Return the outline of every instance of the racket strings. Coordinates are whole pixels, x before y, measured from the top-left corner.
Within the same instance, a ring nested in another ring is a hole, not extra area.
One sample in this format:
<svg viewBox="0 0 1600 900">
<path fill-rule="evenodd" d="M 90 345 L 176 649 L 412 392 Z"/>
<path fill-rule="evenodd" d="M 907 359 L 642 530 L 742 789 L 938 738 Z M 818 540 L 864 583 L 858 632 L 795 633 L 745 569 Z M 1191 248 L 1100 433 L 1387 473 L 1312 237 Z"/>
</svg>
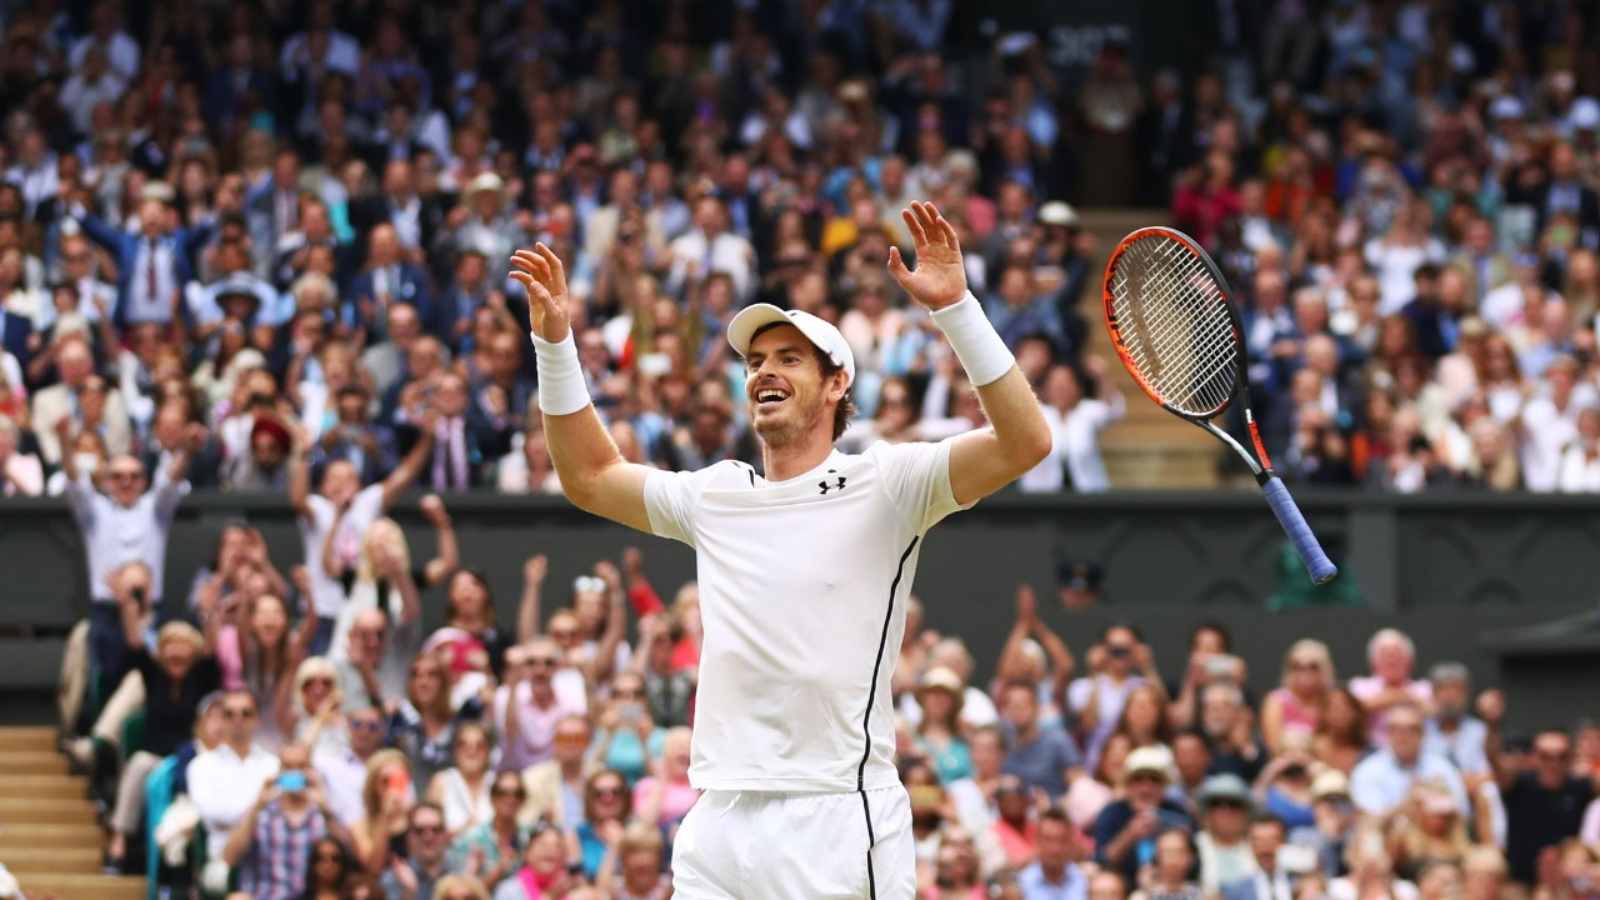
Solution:
<svg viewBox="0 0 1600 900">
<path fill-rule="evenodd" d="M 1125 250 L 1112 274 L 1113 309 L 1129 363 L 1163 402 L 1189 415 L 1212 415 L 1226 404 L 1234 391 L 1240 350 L 1225 296 L 1202 259 L 1177 241 L 1160 237 L 1136 241 Z"/>
</svg>

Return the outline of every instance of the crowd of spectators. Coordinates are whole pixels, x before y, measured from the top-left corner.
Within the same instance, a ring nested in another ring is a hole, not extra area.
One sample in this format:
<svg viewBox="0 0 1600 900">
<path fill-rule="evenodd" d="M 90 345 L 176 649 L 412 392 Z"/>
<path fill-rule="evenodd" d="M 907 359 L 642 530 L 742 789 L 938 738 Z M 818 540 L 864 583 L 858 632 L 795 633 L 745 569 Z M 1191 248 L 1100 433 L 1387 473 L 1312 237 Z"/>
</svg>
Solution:
<svg viewBox="0 0 1600 900">
<path fill-rule="evenodd" d="M 421 479 L 434 491 L 557 492 L 538 418 L 524 294 L 506 278 L 510 251 L 542 239 L 567 261 L 578 344 L 595 401 L 628 459 L 685 470 L 733 457 L 761 465 L 742 396 L 743 371 L 721 335 L 733 313 L 760 298 L 836 320 L 857 358 L 856 422 L 846 446 L 946 436 L 981 424 L 982 412 L 936 328 L 886 274 L 888 246 L 912 247 L 898 212 L 910 199 L 935 199 L 962 232 L 972 287 L 1051 405 L 1059 449 L 1028 482 L 1029 489 L 1106 488 L 1094 433 L 1121 413 L 1120 397 L 1094 398 L 1100 369 L 1076 366 L 1086 327 L 1076 309 L 1091 247 L 1050 161 L 1063 132 L 1051 68 L 1039 53 L 964 53 L 964 82 L 941 60 L 953 4 L 635 3 L 342 4 L 312 0 L 215 8 L 159 1 L 125 18 L 122 4 L 22 4 L 5 21 L 0 170 L 0 493 L 60 495 L 76 469 L 99 482 L 117 457 L 132 455 L 152 474 L 180 448 L 189 451 L 188 480 L 197 490 L 284 491 L 295 427 L 309 432 L 316 466 L 346 459 L 371 483 L 429 440 Z"/>
<path fill-rule="evenodd" d="M 1409 492 L 1455 488 L 1587 492 L 1600 488 L 1600 356 L 1595 351 L 1600 285 L 1600 71 L 1594 63 L 1595 9 L 1584 4 L 1261 3 L 1258 18 L 1236 5 L 1218 66 L 1185 82 L 1169 71 L 1155 76 L 1141 140 L 1149 173 L 1170 175 L 1172 219 L 1209 246 L 1241 300 L 1256 403 L 1269 450 L 1285 471 L 1307 482 Z"/>
<path fill-rule="evenodd" d="M 982 424 L 982 412 L 938 332 L 882 271 L 888 246 L 910 244 L 894 213 L 910 199 L 933 199 L 961 233 L 971 285 L 1047 406 L 1057 445 L 1024 490 L 1107 488 L 1094 436 L 1124 411 L 1078 307 L 1096 249 L 1067 200 L 1160 205 L 1213 251 L 1240 294 L 1268 445 L 1288 473 L 1318 483 L 1551 489 L 1600 488 L 1600 393 L 1596 344 L 1600 75 L 1583 4 L 1215 3 L 1216 53 L 1195 73 L 1137 76 L 1128 43 L 1108 42 L 1089 69 L 1068 78 L 1031 33 L 974 36 L 964 4 L 933 0 L 766 3 L 187 3 L 36 3 L 8 7 L 0 56 L 0 495 L 62 495 L 83 531 L 93 603 L 64 671 L 69 754 L 96 777 L 110 866 L 215 897 L 664 898 L 673 828 L 696 798 L 688 778 L 700 622 L 693 582 L 660 596 L 633 549 L 568 585 L 546 586 L 547 560 L 527 559 L 520 598 L 497 600 L 457 545 L 447 502 L 458 491 L 559 492 L 539 426 L 523 301 L 504 279 L 509 251 L 542 239 L 568 261 L 577 343 L 596 403 L 627 458 L 687 470 L 732 457 L 760 465 L 723 326 L 741 305 L 761 298 L 837 320 L 856 357 L 858 418 L 841 443 L 936 439 Z M 1557 900 L 1593 896 L 1600 879 L 1600 726 L 1504 735 L 1505 699 L 1447 662 L 1418 677 L 1410 638 L 1378 633 L 1357 678 L 1313 639 L 1288 647 L 1282 673 L 1248 673 L 1220 627 L 1197 629 L 1187 658 L 1158 660 L 1130 625 L 1063 640 L 1025 587 L 995 673 L 976 672 L 973 647 L 910 618 L 892 683 L 924 897 Z M 200 572 L 165 573 L 168 526 L 189 490 L 279 491 L 292 501 L 304 544 L 299 560 L 275 560 L 251 523 L 230 522 Z M 387 508 L 415 485 L 438 552 L 423 562 Z"/>
<path fill-rule="evenodd" d="M 522 565 L 523 590 L 504 620 L 483 572 L 462 566 L 449 510 L 434 494 L 421 502 L 438 550 L 430 560 L 412 559 L 406 533 L 384 513 L 385 497 L 412 475 L 357 491 L 349 466 L 317 495 L 293 488 L 312 562 L 279 570 L 258 530 L 240 521 L 221 531 L 212 565 L 195 574 L 183 616 L 161 623 L 151 602 L 152 567 L 139 557 L 109 568 L 106 609 L 119 623 L 116 663 L 84 635 L 67 666 L 90 669 L 67 716 L 88 734 L 68 743 L 69 756 L 90 770 L 106 815 L 108 868 L 144 873 L 167 889 L 228 898 L 667 898 L 676 826 L 698 798 L 689 778 L 701 627 L 695 583 L 658 593 L 640 549 L 630 547 L 566 585 L 547 585 L 548 560 L 536 554 Z M 1371 636 L 1364 661 L 1335 659 L 1324 642 L 1304 638 L 1286 649 L 1281 671 L 1250 673 L 1221 625 L 1197 626 L 1183 658 L 1159 660 L 1132 624 L 1064 637 L 1027 584 L 991 676 L 979 674 L 966 640 L 928 628 L 914 598 L 889 684 L 896 716 L 896 756 L 911 808 L 921 898 L 1307 900 L 1379 897 L 1432 900 L 1575 900 L 1593 895 L 1600 868 L 1600 723 L 1512 734 L 1504 695 L 1474 687 L 1465 665 L 1441 660 L 1420 676 L 1412 638 L 1388 628 Z M 304 472 L 307 452 L 298 445 L 292 465 Z"/>
</svg>

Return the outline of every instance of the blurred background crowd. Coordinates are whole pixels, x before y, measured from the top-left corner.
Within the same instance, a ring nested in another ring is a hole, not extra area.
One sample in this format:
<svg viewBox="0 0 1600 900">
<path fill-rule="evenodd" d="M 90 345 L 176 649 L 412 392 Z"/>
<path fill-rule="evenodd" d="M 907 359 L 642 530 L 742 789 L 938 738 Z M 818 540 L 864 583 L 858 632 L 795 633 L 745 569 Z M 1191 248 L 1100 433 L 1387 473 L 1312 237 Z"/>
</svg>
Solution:
<svg viewBox="0 0 1600 900">
<path fill-rule="evenodd" d="M 1126 406 L 1090 344 L 1099 253 L 1078 206 L 1160 207 L 1215 254 L 1241 304 L 1267 446 L 1291 478 L 1394 489 L 1600 490 L 1600 406 L 1594 317 L 1600 305 L 1600 67 L 1592 2 L 1222 0 L 1202 4 L 1194 70 L 1148 70 L 1114 33 L 1069 75 L 1036 31 L 988 31 L 972 5 L 942 0 L 751 2 L 28 2 L 4 6 L 0 79 L 0 495 L 64 495 L 85 535 L 94 604 L 64 669 L 68 750 L 94 776 L 107 830 L 106 864 L 179 889 L 264 897 L 661 897 L 673 828 L 696 796 L 687 781 L 699 624 L 694 584 L 652 586 L 637 550 L 547 590 L 544 559 L 526 561 L 522 597 L 497 599 L 456 545 L 445 500 L 423 501 L 436 557 L 419 560 L 386 509 L 404 490 L 558 492 L 540 429 L 522 298 L 504 279 L 510 250 L 542 239 L 568 261 L 579 350 L 600 412 L 627 458 L 687 470 L 732 457 L 760 465 L 723 324 L 757 298 L 835 319 L 855 349 L 859 416 L 842 443 L 938 439 L 982 424 L 982 412 L 947 347 L 882 270 L 906 200 L 933 199 L 961 232 L 971 286 L 1048 406 L 1057 446 L 1023 491 L 1109 488 L 1095 438 Z M 1025 587 L 996 673 L 977 673 L 962 638 L 909 626 L 894 681 L 925 896 L 1054 898 L 1574 898 L 1600 895 L 1600 727 L 1508 734 L 1499 693 L 1473 694 L 1470 673 L 1396 632 L 1374 635 L 1367 658 L 1336 660 L 1314 639 L 1286 648 L 1283 672 L 1245 672 L 1222 628 L 1197 629 L 1188 657 L 1156 660 L 1133 627 L 1059 637 Z M 298 513 L 304 557 L 274 561 L 249 523 L 230 523 L 186 596 L 162 598 L 167 527 L 189 489 L 285 493 Z"/>
<path fill-rule="evenodd" d="M 27 4 L 7 19 L 0 231 L 0 469 L 6 494 L 58 492 L 69 457 L 90 468 L 124 452 L 154 460 L 181 443 L 197 447 L 191 481 L 224 490 L 281 489 L 291 420 L 309 430 L 321 459 L 348 458 L 375 478 L 429 430 L 443 436 L 430 479 L 436 489 L 554 490 L 536 417 L 522 297 L 504 278 L 510 249 L 543 239 L 570 261 L 585 366 L 604 414 L 628 457 L 683 469 L 734 456 L 759 464 L 741 401 L 741 374 L 719 337 L 733 311 L 759 298 L 837 319 L 857 351 L 859 419 L 845 444 L 941 437 L 980 424 L 982 415 L 941 340 L 881 270 L 888 245 L 910 243 L 894 213 L 910 198 L 933 198 L 962 231 L 972 287 L 1050 406 L 1058 447 L 1023 490 L 1108 487 L 1094 436 L 1123 411 L 1098 359 L 1081 354 L 1096 311 L 1079 306 L 1099 262 L 1072 202 L 1161 205 L 1217 255 L 1241 302 L 1268 449 L 1299 479 L 1409 491 L 1449 485 L 1577 491 L 1600 487 L 1600 414 L 1594 367 L 1600 236 L 1600 72 L 1580 50 L 1593 28 L 1586 4 L 1284 2 L 1218 4 L 1213 66 L 1141 76 L 1115 34 L 1070 78 L 1032 33 L 1011 31 L 973 45 L 973 14 L 950 3 L 488 4 L 459 15 L 420 5 L 273 4 L 214 10 L 195 4 Z"/>
</svg>

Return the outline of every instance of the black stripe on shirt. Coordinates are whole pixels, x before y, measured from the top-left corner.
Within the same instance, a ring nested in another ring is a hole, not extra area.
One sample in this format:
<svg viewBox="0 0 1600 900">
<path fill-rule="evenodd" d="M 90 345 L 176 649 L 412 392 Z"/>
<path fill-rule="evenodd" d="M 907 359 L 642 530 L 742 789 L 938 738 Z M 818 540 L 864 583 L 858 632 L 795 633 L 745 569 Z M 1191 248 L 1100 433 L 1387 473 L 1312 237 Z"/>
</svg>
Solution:
<svg viewBox="0 0 1600 900">
<path fill-rule="evenodd" d="M 915 548 L 920 538 L 915 536 L 900 557 L 891 587 L 870 683 L 863 723 L 864 751 L 858 770 L 858 792 L 861 796 L 868 834 L 867 867 L 869 882 L 869 897 L 875 898 L 875 875 L 870 854 L 875 840 L 868 801 L 864 787 L 864 772 L 870 757 L 871 748 L 870 717 L 892 617 L 894 600 L 904 573 L 905 563 Z"/>
</svg>

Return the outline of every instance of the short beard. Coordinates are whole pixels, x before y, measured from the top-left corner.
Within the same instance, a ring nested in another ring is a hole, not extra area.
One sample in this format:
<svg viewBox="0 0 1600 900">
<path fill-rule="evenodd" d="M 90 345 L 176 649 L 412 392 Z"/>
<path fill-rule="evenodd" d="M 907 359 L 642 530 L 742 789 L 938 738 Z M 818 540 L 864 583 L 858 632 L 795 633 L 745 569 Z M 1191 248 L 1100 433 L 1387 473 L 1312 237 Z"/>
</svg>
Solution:
<svg viewBox="0 0 1600 900">
<path fill-rule="evenodd" d="M 771 448 L 784 448 L 800 442 L 815 426 L 825 408 L 820 399 L 811 408 L 799 410 L 797 417 L 782 417 L 778 419 L 765 421 L 755 420 L 754 429 L 765 445 Z"/>
</svg>

